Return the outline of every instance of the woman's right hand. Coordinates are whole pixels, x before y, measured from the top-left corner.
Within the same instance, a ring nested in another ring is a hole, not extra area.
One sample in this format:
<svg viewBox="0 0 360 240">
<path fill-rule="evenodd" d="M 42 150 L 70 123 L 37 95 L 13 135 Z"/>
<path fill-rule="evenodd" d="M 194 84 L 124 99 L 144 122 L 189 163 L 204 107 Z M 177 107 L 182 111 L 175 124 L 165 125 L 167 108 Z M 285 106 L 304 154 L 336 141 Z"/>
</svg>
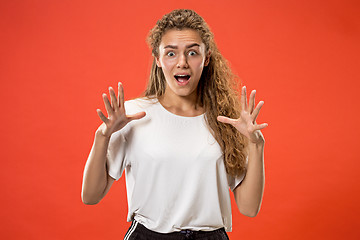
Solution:
<svg viewBox="0 0 360 240">
<path fill-rule="evenodd" d="M 141 112 L 131 115 L 126 115 L 124 104 L 124 93 L 122 84 L 119 81 L 118 86 L 118 97 L 116 97 L 115 93 L 112 87 L 109 87 L 109 91 L 111 103 L 105 93 L 102 95 L 108 117 L 105 116 L 100 109 L 97 109 L 97 112 L 100 118 L 103 122 L 98 129 L 101 134 L 109 138 L 114 132 L 118 131 L 124 127 L 128 123 L 133 120 L 142 119 L 146 114 L 145 112 Z"/>
</svg>

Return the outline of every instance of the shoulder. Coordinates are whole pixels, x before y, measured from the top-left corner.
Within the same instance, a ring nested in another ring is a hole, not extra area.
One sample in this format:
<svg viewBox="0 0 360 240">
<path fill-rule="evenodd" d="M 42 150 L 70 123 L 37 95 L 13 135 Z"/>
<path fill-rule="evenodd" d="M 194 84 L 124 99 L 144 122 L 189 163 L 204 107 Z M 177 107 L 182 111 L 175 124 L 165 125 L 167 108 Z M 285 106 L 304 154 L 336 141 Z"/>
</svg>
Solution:
<svg viewBox="0 0 360 240">
<path fill-rule="evenodd" d="M 124 105 L 125 107 L 125 109 L 128 114 L 132 114 L 141 111 L 145 111 L 155 104 L 158 103 L 158 99 L 155 97 L 139 97 L 141 98 L 137 98 L 125 101 Z"/>
</svg>

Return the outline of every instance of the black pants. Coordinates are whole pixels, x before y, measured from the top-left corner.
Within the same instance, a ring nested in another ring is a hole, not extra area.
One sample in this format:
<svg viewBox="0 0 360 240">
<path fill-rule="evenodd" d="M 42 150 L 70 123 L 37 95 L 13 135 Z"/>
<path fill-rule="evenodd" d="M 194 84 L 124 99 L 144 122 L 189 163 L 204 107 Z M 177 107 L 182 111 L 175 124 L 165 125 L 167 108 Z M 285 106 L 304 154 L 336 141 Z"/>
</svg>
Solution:
<svg viewBox="0 0 360 240">
<path fill-rule="evenodd" d="M 184 230 L 180 232 L 166 233 L 159 233 L 148 229 L 144 226 L 134 220 L 131 225 L 126 234 L 123 240 L 180 240 L 191 239 L 214 240 L 229 240 L 224 228 L 222 228 L 212 231 L 198 231 Z"/>
</svg>

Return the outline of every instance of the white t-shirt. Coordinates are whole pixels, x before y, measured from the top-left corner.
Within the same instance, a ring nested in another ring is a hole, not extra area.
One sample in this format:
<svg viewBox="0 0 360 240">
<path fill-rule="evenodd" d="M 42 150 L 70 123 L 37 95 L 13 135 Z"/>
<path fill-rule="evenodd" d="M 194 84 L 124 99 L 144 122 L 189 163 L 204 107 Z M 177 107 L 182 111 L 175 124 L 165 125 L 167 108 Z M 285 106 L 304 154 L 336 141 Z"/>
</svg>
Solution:
<svg viewBox="0 0 360 240">
<path fill-rule="evenodd" d="M 205 114 L 193 117 L 185 117 L 173 114 L 164 108 L 156 99 L 139 98 L 125 102 L 126 113 L 130 114 L 145 111 L 147 116 L 139 120 L 132 121 L 122 129 L 111 136 L 107 154 L 108 174 L 118 181 L 121 176 L 125 168 L 128 206 L 128 214 L 127 221 L 136 220 L 147 228 L 157 232 L 166 233 L 180 231 L 184 229 L 209 231 L 224 227 L 227 232 L 232 230 L 231 204 L 229 190 L 229 186 L 232 190 L 241 182 L 244 177 L 234 178 L 226 173 L 221 148 L 208 129 L 204 118 Z"/>
</svg>

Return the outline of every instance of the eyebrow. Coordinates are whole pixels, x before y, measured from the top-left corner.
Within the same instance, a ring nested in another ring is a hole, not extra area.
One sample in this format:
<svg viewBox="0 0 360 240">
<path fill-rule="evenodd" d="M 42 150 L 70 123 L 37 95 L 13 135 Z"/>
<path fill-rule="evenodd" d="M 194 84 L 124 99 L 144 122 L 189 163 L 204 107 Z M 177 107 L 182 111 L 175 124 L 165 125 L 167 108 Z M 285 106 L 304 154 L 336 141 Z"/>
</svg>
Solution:
<svg viewBox="0 0 360 240">
<path fill-rule="evenodd" d="M 190 48 L 195 46 L 199 47 L 201 46 L 197 43 L 192 43 L 194 44 L 187 45 L 186 48 Z M 164 49 L 167 48 L 177 49 L 178 47 L 174 45 L 168 45 L 164 47 Z"/>
</svg>

